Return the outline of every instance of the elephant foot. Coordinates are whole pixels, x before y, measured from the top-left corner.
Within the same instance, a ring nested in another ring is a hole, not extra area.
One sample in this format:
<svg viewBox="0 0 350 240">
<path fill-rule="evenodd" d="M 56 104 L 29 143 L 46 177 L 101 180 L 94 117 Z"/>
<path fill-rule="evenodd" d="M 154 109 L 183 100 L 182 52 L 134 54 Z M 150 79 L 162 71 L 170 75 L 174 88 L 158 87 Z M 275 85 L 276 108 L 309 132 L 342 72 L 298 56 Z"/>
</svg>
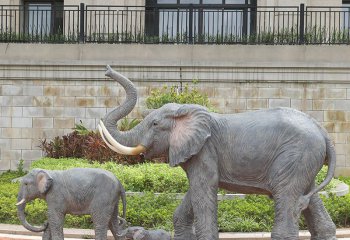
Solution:
<svg viewBox="0 0 350 240">
<path fill-rule="evenodd" d="M 196 238 L 194 234 L 189 233 L 189 234 L 176 235 L 174 236 L 174 240 L 196 240 Z"/>
</svg>

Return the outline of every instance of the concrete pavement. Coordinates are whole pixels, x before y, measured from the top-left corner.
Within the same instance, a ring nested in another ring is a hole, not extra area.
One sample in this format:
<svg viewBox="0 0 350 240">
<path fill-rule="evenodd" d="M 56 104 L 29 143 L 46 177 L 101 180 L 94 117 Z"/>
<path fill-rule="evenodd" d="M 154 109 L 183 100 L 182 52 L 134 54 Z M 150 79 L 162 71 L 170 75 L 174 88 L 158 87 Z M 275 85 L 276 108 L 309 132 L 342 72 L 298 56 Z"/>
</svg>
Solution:
<svg viewBox="0 0 350 240">
<path fill-rule="evenodd" d="M 0 224 L 0 240 L 41 240 L 41 235 L 36 233 L 31 232 L 27 230 L 21 225 Z M 264 232 L 258 232 L 256 233 L 220 233 L 220 240 L 265 240 L 270 239 L 270 233 Z M 94 239 L 94 231 L 90 229 L 64 229 L 65 239 L 73 240 L 84 239 Z M 350 229 L 337 229 L 337 235 L 338 239 L 346 240 L 350 240 Z M 310 239 L 310 235 L 308 231 L 300 231 L 300 239 Z M 108 239 L 112 240 L 113 238 L 109 231 Z"/>
</svg>

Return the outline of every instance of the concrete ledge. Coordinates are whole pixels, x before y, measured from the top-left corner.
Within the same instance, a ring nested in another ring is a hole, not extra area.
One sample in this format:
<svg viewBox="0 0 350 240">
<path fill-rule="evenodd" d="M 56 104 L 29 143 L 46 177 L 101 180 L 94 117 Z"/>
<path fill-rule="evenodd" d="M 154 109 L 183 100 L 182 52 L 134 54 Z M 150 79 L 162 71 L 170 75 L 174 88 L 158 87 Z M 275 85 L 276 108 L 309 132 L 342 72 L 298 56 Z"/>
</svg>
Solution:
<svg viewBox="0 0 350 240">
<path fill-rule="evenodd" d="M 41 234 L 31 232 L 27 230 L 21 225 L 0 224 L 0 240 L 41 240 Z M 271 237 L 270 233 L 266 232 L 258 232 L 254 233 L 219 233 L 219 240 L 259 240 L 270 239 Z M 94 231 L 90 229 L 64 229 L 65 238 L 70 239 L 94 239 Z M 342 239 L 346 239 L 350 240 L 350 229 L 337 229 L 337 238 Z M 299 235 L 299 239 L 310 239 L 310 235 L 308 231 L 300 231 Z M 113 237 L 109 231 L 108 236 L 108 240 L 113 240 Z"/>
</svg>

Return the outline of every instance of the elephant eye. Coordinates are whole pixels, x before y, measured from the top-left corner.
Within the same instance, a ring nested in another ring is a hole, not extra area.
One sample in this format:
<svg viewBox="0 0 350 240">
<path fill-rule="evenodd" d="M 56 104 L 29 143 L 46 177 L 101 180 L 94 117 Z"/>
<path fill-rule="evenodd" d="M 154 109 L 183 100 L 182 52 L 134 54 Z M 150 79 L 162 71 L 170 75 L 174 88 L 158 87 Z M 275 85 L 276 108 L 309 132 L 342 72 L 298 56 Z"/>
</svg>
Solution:
<svg viewBox="0 0 350 240">
<path fill-rule="evenodd" d="M 157 126 L 158 124 L 158 122 L 153 122 L 153 126 Z"/>
</svg>

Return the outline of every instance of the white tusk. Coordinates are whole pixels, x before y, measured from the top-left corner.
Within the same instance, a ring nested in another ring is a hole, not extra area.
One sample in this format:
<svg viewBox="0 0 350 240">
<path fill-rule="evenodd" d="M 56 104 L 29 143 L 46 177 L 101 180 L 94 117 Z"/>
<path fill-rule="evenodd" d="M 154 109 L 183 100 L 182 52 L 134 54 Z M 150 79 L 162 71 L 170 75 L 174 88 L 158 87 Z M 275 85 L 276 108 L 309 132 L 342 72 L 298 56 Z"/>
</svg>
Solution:
<svg viewBox="0 0 350 240">
<path fill-rule="evenodd" d="M 144 146 L 140 145 L 139 145 L 135 147 L 128 147 L 123 145 L 118 142 L 113 138 L 105 127 L 103 122 L 101 120 L 99 125 L 102 129 L 102 132 L 105 136 L 107 139 L 109 143 L 107 145 L 107 141 L 103 140 L 106 142 L 107 146 L 111 144 L 113 146 L 112 150 L 124 155 L 137 155 L 145 151 L 146 149 Z"/>
<path fill-rule="evenodd" d="M 123 154 L 119 152 L 121 151 L 119 150 L 113 146 L 105 139 L 104 134 L 100 125 L 98 125 L 98 128 L 101 136 L 106 145 L 112 150 L 118 153 Z"/>
<path fill-rule="evenodd" d="M 26 202 L 24 198 L 22 200 L 14 205 L 18 206 L 21 205 Z"/>
</svg>

